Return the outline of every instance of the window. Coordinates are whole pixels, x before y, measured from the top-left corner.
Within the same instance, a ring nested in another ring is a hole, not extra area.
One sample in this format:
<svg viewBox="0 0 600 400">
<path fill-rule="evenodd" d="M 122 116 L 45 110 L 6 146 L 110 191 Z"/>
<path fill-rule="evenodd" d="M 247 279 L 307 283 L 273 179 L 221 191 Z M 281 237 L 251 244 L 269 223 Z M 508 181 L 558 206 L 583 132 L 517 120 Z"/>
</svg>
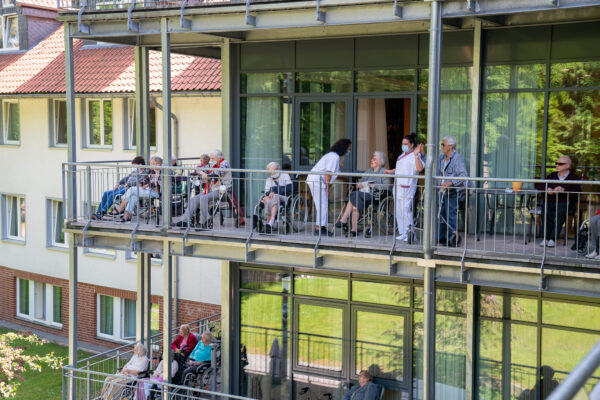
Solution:
<svg viewBox="0 0 600 400">
<path fill-rule="evenodd" d="M 136 300 L 126 299 L 104 295 L 98 295 L 97 316 L 97 332 L 99 337 L 114 340 L 131 340 L 135 339 L 136 333 Z"/>
<path fill-rule="evenodd" d="M 151 263 L 156 264 L 162 264 L 162 255 L 159 253 L 150 253 L 150 255 Z M 136 252 L 126 251 L 126 260 L 131 261 L 136 261 L 137 259 L 137 254 Z"/>
<path fill-rule="evenodd" d="M 47 223 L 47 247 L 66 247 L 66 236 L 62 230 L 63 226 L 64 216 L 63 204 L 62 201 L 48 199 L 47 202 L 47 210 L 48 214 Z"/>
<path fill-rule="evenodd" d="M 93 146 L 105 146 L 107 147 L 112 145 L 112 101 L 108 100 L 88 100 L 87 105 L 87 117 L 88 139 L 88 145 Z"/>
<path fill-rule="evenodd" d="M 14 0 L 2 0 L 2 7 L 12 7 L 16 4 L 14 4 Z"/>
<path fill-rule="evenodd" d="M 14 100 L 4 100 L 2 103 L 2 140 L 3 144 L 14 145 L 20 143 L 20 128 L 19 107 L 19 103 Z"/>
<path fill-rule="evenodd" d="M 4 195 L 2 198 L 3 224 L 3 239 L 24 241 L 26 229 L 25 228 L 25 201 L 23 196 Z"/>
<path fill-rule="evenodd" d="M 42 282 L 33 281 L 19 278 L 17 281 L 17 315 L 22 318 L 28 319 L 35 322 L 58 327 L 62 326 L 62 287 Z"/>
<path fill-rule="evenodd" d="M 52 116 L 51 125 L 51 146 L 67 146 L 67 112 L 66 101 L 62 100 L 52 100 L 51 107 Z"/>
<path fill-rule="evenodd" d="M 16 15 L 1 16 L 2 34 L 0 38 L 0 49 L 19 49 L 19 42 L 18 21 Z M 12 3 L 9 1 L 3 0 L 3 6 L 7 7 L 7 3 Z"/>
<path fill-rule="evenodd" d="M 134 150 L 136 147 L 136 134 L 137 124 L 135 110 L 135 99 L 129 99 L 128 103 L 127 116 L 127 137 L 126 148 Z M 150 146 L 152 148 L 156 148 L 156 107 L 151 103 L 149 107 L 149 124 Z"/>
</svg>

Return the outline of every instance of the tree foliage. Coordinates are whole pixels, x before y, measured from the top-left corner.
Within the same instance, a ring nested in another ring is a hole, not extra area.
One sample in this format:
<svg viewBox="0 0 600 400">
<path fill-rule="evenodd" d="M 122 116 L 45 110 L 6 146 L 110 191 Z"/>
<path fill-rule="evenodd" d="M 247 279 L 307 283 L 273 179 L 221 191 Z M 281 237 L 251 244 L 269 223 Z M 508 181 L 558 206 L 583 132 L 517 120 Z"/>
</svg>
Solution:
<svg viewBox="0 0 600 400">
<path fill-rule="evenodd" d="M 8 398 L 15 397 L 19 387 L 24 380 L 23 373 L 31 370 L 41 372 L 44 365 L 53 369 L 58 369 L 62 367 L 63 363 L 63 359 L 51 353 L 43 355 L 34 354 L 30 354 L 27 350 L 34 346 L 41 346 L 47 342 L 30 332 L 8 332 L 0 334 L 0 398 Z"/>
</svg>

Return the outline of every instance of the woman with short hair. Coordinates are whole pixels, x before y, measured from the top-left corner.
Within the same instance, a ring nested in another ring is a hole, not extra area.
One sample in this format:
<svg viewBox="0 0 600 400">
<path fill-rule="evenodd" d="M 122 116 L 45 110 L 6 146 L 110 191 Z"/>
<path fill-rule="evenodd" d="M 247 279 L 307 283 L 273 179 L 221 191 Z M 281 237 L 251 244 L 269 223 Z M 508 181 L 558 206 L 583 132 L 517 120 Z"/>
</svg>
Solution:
<svg viewBox="0 0 600 400">
<path fill-rule="evenodd" d="M 102 389 L 100 398 L 103 400 L 119 400 L 123 398 L 123 393 L 129 382 L 130 384 L 132 378 L 138 377 L 139 374 L 147 370 L 149 365 L 149 360 L 147 356 L 147 349 L 139 342 L 135 345 L 133 355 L 129 361 L 115 376 L 107 377 L 104 382 Z"/>
</svg>

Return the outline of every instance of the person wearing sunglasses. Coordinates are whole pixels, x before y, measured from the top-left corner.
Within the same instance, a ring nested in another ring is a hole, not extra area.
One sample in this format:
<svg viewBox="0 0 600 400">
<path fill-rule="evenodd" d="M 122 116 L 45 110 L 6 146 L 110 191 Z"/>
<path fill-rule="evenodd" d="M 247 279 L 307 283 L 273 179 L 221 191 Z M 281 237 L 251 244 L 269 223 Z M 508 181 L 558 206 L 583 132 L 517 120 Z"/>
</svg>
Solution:
<svg viewBox="0 0 600 400">
<path fill-rule="evenodd" d="M 578 181 L 580 178 L 577 173 L 571 170 L 572 160 L 567 156 L 562 156 L 557 159 L 555 165 L 557 170 L 547 175 L 545 179 L 548 180 L 558 181 L 555 183 L 549 183 L 546 190 L 546 183 L 536 183 L 535 187 L 538 190 L 547 192 L 545 198 L 547 202 L 544 221 L 545 239 L 540 242 L 540 247 L 554 247 L 559 234 L 566 220 L 569 207 L 576 205 L 578 198 L 578 194 L 581 190 L 581 185 L 577 184 L 568 183 L 568 181 Z"/>
</svg>

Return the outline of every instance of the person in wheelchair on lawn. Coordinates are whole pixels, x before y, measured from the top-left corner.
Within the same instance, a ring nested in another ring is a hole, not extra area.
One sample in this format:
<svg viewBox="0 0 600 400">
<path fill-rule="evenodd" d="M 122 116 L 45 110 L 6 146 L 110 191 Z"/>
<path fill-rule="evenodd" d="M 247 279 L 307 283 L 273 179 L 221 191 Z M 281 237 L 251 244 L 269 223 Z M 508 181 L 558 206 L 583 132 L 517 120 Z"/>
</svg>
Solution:
<svg viewBox="0 0 600 400">
<path fill-rule="evenodd" d="M 207 331 L 202 334 L 201 339 L 197 344 L 189 356 L 184 373 L 183 371 L 184 382 L 188 382 L 190 375 L 197 375 L 210 366 L 211 360 L 211 343 L 213 338 L 211 331 Z"/>
<path fill-rule="evenodd" d="M 389 190 L 390 186 L 390 179 L 384 175 L 384 167 L 386 162 L 386 158 L 384 152 L 375 151 L 370 161 L 370 168 L 364 172 L 367 174 L 381 174 L 381 177 L 365 177 L 361 178 L 357 185 L 357 190 L 352 191 L 349 195 L 349 199 L 342 216 L 335 226 L 342 229 L 350 236 L 357 237 L 359 213 L 364 211 L 373 201 L 373 195 L 375 191 L 382 191 Z M 348 220 L 351 219 L 350 231 L 348 231 Z"/>
<path fill-rule="evenodd" d="M 267 165 L 267 169 L 270 171 L 270 176 L 265 183 L 265 194 L 261 200 L 265 207 L 265 212 L 267 220 L 264 230 L 265 233 L 270 234 L 274 229 L 275 218 L 277 217 L 278 209 L 280 204 L 285 202 L 292 194 L 293 190 L 293 184 L 290 176 L 286 173 L 281 173 L 281 165 L 276 162 L 272 162 Z M 254 217 L 258 220 L 258 215 Z"/>
</svg>

